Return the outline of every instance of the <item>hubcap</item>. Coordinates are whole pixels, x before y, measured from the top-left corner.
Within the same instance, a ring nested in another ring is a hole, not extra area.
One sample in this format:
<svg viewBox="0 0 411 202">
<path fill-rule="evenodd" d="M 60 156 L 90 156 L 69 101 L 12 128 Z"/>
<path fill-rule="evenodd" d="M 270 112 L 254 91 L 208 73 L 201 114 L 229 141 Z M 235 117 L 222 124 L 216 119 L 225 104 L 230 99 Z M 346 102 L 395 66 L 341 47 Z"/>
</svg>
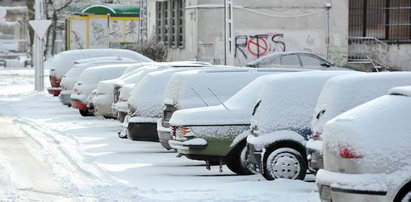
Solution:
<svg viewBox="0 0 411 202">
<path fill-rule="evenodd" d="M 272 163 L 273 173 L 276 179 L 277 178 L 281 178 L 296 179 L 298 176 L 300 172 L 300 167 L 298 159 L 293 155 L 289 153 L 281 153 L 276 156 L 275 157 Z"/>
</svg>

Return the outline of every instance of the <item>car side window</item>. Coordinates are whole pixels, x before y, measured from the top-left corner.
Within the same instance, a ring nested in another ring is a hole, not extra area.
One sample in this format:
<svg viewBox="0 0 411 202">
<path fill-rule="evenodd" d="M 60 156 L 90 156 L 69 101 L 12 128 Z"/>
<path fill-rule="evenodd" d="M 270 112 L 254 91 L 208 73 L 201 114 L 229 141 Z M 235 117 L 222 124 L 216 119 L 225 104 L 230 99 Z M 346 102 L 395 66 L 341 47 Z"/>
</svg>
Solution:
<svg viewBox="0 0 411 202">
<path fill-rule="evenodd" d="M 269 57 L 264 59 L 260 62 L 259 66 L 271 66 L 280 65 L 280 58 L 276 56 L 274 57 Z"/>
<path fill-rule="evenodd" d="M 323 61 L 317 58 L 306 55 L 300 55 L 301 63 L 302 61 L 303 66 L 322 66 L 320 65 L 326 62 L 324 61 Z"/>
<path fill-rule="evenodd" d="M 297 55 L 295 54 L 291 54 L 293 55 L 285 55 L 281 57 L 281 64 L 284 65 L 296 66 L 300 66 L 300 62 Z"/>
</svg>

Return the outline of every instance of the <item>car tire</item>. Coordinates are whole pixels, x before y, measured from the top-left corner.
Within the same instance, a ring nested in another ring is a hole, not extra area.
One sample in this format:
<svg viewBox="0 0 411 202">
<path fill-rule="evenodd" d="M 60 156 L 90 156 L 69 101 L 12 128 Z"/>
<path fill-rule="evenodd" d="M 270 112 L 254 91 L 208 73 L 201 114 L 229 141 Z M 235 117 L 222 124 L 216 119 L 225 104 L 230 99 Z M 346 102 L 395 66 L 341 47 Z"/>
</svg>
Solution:
<svg viewBox="0 0 411 202">
<path fill-rule="evenodd" d="M 226 162 L 227 167 L 233 172 L 239 175 L 250 175 L 255 174 L 255 173 L 248 162 L 247 157 L 247 147 L 243 144 L 239 145 L 239 148 L 234 151 L 233 150 L 232 156 L 229 161 Z"/>
<path fill-rule="evenodd" d="M 281 147 L 275 149 L 269 150 L 265 153 L 264 157 L 264 161 L 263 170 L 264 168 L 263 176 L 268 180 L 274 180 L 280 178 L 293 179 L 297 179 L 302 180 L 305 178 L 307 166 L 306 162 L 301 154 L 296 150 L 292 148 L 286 147 Z"/>
<path fill-rule="evenodd" d="M 87 116 L 91 116 L 94 115 L 87 110 L 83 110 L 79 109 L 79 113 L 83 116 L 85 117 Z"/>
<path fill-rule="evenodd" d="M 408 184 L 408 186 L 406 186 L 403 188 L 401 190 L 397 195 L 394 200 L 394 202 L 410 202 L 411 200 L 411 184 Z"/>
</svg>

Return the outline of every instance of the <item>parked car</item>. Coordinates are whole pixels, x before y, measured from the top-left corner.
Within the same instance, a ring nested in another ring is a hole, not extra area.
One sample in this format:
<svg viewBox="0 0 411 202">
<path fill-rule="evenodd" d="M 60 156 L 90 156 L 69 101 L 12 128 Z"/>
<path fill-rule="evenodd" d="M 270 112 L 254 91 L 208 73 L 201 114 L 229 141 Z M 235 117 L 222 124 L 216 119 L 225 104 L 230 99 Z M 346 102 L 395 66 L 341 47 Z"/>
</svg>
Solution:
<svg viewBox="0 0 411 202">
<path fill-rule="evenodd" d="M 128 87 L 123 89 L 123 85 L 117 82 L 114 87 L 114 96 L 112 105 L 112 109 L 117 112 L 118 118 L 121 122 L 124 122 L 125 117 L 128 113 L 128 98 L 131 93 L 133 88 L 144 78 L 144 76 L 151 72 L 163 70 L 171 68 L 197 67 L 208 66 L 212 65 L 209 63 L 193 61 L 179 61 L 175 62 L 154 63 L 151 67 L 146 68 L 141 72 L 139 72 L 134 81 L 134 84 L 130 85 L 125 85 Z M 126 137 L 127 131 L 125 127 L 124 130 L 120 130 L 119 137 L 124 138 Z M 121 95 L 119 94 L 121 90 Z"/>
<path fill-rule="evenodd" d="M 323 71 L 319 72 L 308 72 L 285 75 L 281 77 L 275 77 L 271 78 L 265 83 L 256 99 L 251 120 L 250 132 L 247 138 L 248 152 L 248 160 L 252 168 L 263 175 L 268 180 L 272 180 L 280 178 L 295 179 L 304 179 L 306 174 L 307 166 L 305 143 L 311 133 L 310 125 L 311 116 L 321 91 L 327 80 L 334 77 L 343 75 L 359 73 L 354 71 Z"/>
<path fill-rule="evenodd" d="M 308 69 L 329 70 L 350 70 L 348 69 L 335 66 L 335 63 L 330 62 L 324 59 L 319 56 L 312 53 L 304 52 L 275 52 L 277 53 L 270 54 L 259 58 L 247 64 L 248 67 L 253 67 L 257 68 L 266 67 L 282 67 L 303 68 Z"/>
<path fill-rule="evenodd" d="M 301 69 L 294 69 L 288 68 L 284 69 L 280 68 L 258 68 L 260 69 L 247 68 L 235 69 L 232 68 L 228 69 L 202 70 L 193 70 L 174 74 L 171 78 L 166 88 L 163 101 L 164 105 L 162 118 L 157 121 L 157 129 L 159 140 L 163 147 L 167 149 L 171 149 L 171 146 L 167 142 L 172 139 L 169 128 L 169 121 L 175 111 L 185 109 L 199 107 L 204 107 L 218 105 L 224 102 L 249 83 L 258 77 L 269 74 L 281 73 L 286 72 L 301 71 Z"/>
<path fill-rule="evenodd" d="M 271 77 L 278 76 L 280 77 L 290 73 L 286 71 L 282 74 L 280 70 L 278 75 L 267 75 L 259 77 L 247 85 L 222 104 L 215 106 L 185 109 L 174 112 L 169 122 L 171 132 L 173 139 L 168 141 L 169 145 L 182 155 L 194 160 L 205 160 L 208 169 L 211 164 L 219 164 L 221 170 L 221 165 L 226 164 L 229 169 L 235 173 L 243 175 L 253 173 L 250 168 L 246 166 L 245 157 L 245 139 L 248 133 L 252 109 L 257 95 L 265 81 Z"/>
<path fill-rule="evenodd" d="M 65 74 L 61 80 L 60 85 L 61 91 L 59 97 L 59 98 L 62 103 L 62 104 L 70 106 L 71 104 L 71 98 L 70 98 L 74 85 L 76 82 L 81 73 L 86 69 L 90 68 L 91 67 L 112 64 L 131 64 L 129 65 L 136 63 L 136 61 L 132 59 L 120 57 L 101 57 L 97 58 L 93 58 L 87 59 L 77 60 L 75 65 Z"/>
<path fill-rule="evenodd" d="M 106 118 L 117 118 L 117 113 L 112 108 L 112 104 L 114 100 L 114 87 L 122 85 L 126 83 L 134 83 L 140 76 L 139 72 L 144 71 L 146 68 L 143 67 L 151 67 L 153 63 L 140 63 L 133 65 L 133 71 L 127 72 L 127 70 L 119 77 L 114 79 L 108 80 L 104 80 L 99 82 L 96 89 L 96 96 L 92 99 L 94 108 L 96 113 Z"/>
<path fill-rule="evenodd" d="M 73 89 L 71 96 L 71 107 L 79 110 L 80 114 L 83 116 L 89 116 L 93 115 L 92 110 L 87 105 L 87 99 L 92 91 L 95 90 L 99 81 L 104 80 L 116 78 L 120 76 L 127 69 L 128 65 L 126 64 L 114 64 L 110 65 L 97 66 L 92 67 L 85 70 L 81 73 Z"/>
<path fill-rule="evenodd" d="M 61 91 L 60 84 L 61 79 L 65 74 L 68 70 L 72 68 L 76 60 L 97 57 L 117 56 L 121 57 L 125 57 L 136 60 L 138 62 L 152 62 L 152 60 L 134 51 L 122 49 L 83 49 L 79 50 L 71 50 L 58 53 L 60 54 L 55 55 L 51 65 L 50 74 L 49 72 L 51 86 L 47 89 L 49 93 L 55 96 L 59 95 Z"/>
<path fill-rule="evenodd" d="M 411 86 L 394 88 L 390 90 L 390 94 L 375 99 L 352 109 L 332 119 L 325 125 L 323 137 L 324 169 L 318 170 L 316 181 L 322 201 L 344 202 L 349 201 L 369 201 L 384 202 L 388 201 L 401 202 L 411 202 Z"/>
<path fill-rule="evenodd" d="M 114 101 L 112 107 L 117 113 L 117 119 L 121 122 L 123 123 L 126 116 L 127 116 L 128 112 L 128 104 L 127 102 L 131 92 L 135 86 L 136 84 L 134 83 L 132 84 L 128 84 L 121 86 L 115 86 L 114 95 Z M 121 132 L 122 131 L 118 132 L 121 133 Z"/>
<path fill-rule="evenodd" d="M 196 67 L 192 66 L 193 67 L 177 68 L 173 68 L 165 70 L 153 72 L 148 74 L 135 86 L 128 99 L 129 113 L 132 117 L 126 117 L 125 123 L 127 130 L 126 137 L 131 140 L 154 141 L 158 141 L 157 126 L 157 119 L 161 118 L 162 114 L 163 100 L 164 91 L 171 76 L 175 73 L 183 71 L 191 70 L 195 68 L 201 68 L 201 66 Z M 203 68 L 222 68 L 219 66 L 202 66 Z"/>
<path fill-rule="evenodd" d="M 373 99 L 383 95 L 392 87 L 403 85 L 411 85 L 411 72 L 382 72 L 380 73 L 373 73 L 349 75 L 333 78 L 328 81 L 322 91 L 312 117 L 311 125 L 312 133 L 306 145 L 308 157 L 309 167 L 314 172 L 323 167 L 322 148 L 322 134 L 325 123 L 340 114 L 348 110 Z"/>
</svg>

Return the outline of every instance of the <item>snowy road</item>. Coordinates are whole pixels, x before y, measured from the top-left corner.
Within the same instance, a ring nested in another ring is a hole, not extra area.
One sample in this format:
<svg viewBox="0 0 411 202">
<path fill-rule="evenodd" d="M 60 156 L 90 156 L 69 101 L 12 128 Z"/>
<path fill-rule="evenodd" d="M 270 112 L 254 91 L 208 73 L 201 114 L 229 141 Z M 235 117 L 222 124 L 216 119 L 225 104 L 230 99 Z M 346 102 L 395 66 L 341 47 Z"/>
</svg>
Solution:
<svg viewBox="0 0 411 202">
<path fill-rule="evenodd" d="M 135 142 L 118 138 L 116 132 L 121 124 L 115 120 L 107 120 L 100 117 L 81 117 L 76 110 L 61 105 L 57 97 L 53 97 L 45 92 L 33 92 L 33 70 L 14 70 L 0 69 L 0 126 L 3 132 L 0 138 L 0 201 L 53 201 L 57 200 L 88 201 L 281 201 L 320 201 L 313 176 L 308 176 L 306 181 L 281 180 L 267 181 L 260 175 L 248 176 L 237 176 L 224 167 L 224 173 L 219 173 L 217 167 L 212 167 L 211 171 L 205 169 L 203 162 L 189 160 L 185 158 L 176 158 L 176 153 L 163 149 L 159 143 L 149 142 Z M 22 182 L 30 178 L 30 182 Z"/>
<path fill-rule="evenodd" d="M 3 131 L 0 135 L 0 147 L 1 159 L 7 159 L 9 169 L 8 176 L 14 183 L 15 188 L 20 191 L 29 198 L 36 198 L 43 201 L 57 201 L 66 200 L 68 199 L 63 197 L 65 194 L 63 189 L 56 183 L 54 174 L 49 167 L 42 162 L 38 161 L 27 149 L 25 145 L 25 141 L 26 137 L 22 135 L 13 127 L 11 123 L 3 118 L 0 118 L 0 127 Z M 5 182 L 1 184 L 3 190 L 7 190 Z"/>
</svg>

